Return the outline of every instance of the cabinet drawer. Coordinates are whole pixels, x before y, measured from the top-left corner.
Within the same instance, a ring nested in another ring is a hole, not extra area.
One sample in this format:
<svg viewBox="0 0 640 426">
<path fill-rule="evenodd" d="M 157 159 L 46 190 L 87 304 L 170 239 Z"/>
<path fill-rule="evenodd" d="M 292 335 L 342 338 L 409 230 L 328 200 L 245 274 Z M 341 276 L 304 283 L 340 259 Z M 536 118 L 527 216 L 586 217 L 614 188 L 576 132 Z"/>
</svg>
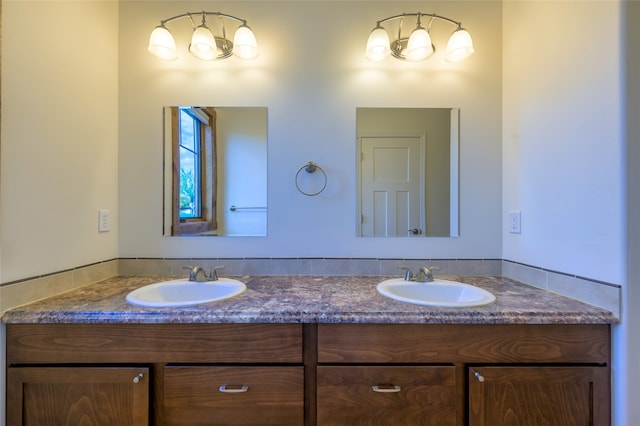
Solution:
<svg viewBox="0 0 640 426">
<path fill-rule="evenodd" d="M 298 324 L 195 324 L 7 324 L 7 365 L 49 363 L 224 363 L 302 363 L 302 326 Z"/>
<path fill-rule="evenodd" d="M 318 324 L 318 363 L 327 363 L 471 363 L 497 362 L 504 363 L 534 362 L 573 363 L 609 363 L 610 353 L 609 344 L 610 340 L 609 326 L 605 324 L 588 324 L 574 325 L 554 324 L 548 325 L 458 324 Z"/>
<path fill-rule="evenodd" d="M 171 425 L 221 424 L 228 425 L 302 425 L 304 420 L 304 367 L 252 367 L 166 366 L 164 370 L 164 424 Z"/>
<path fill-rule="evenodd" d="M 456 383 L 454 366 L 317 366 L 317 416 L 319 425 L 391 425 L 456 425 Z"/>
</svg>

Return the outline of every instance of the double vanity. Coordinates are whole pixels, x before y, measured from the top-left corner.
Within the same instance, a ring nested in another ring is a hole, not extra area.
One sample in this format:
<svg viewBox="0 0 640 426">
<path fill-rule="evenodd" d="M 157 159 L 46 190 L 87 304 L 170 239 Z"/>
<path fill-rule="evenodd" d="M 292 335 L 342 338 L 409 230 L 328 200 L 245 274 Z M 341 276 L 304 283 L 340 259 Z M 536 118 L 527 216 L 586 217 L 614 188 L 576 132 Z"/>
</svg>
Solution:
<svg viewBox="0 0 640 426">
<path fill-rule="evenodd" d="M 198 424 L 313 425 L 396 424 L 457 425 L 546 424 L 610 425 L 610 325 L 618 320 L 610 312 L 500 277 L 450 277 L 430 283 L 408 282 L 396 277 L 350 276 L 251 276 L 220 278 L 220 283 L 175 282 L 176 277 L 121 276 L 9 311 L 2 317 L 7 327 L 7 424 L 69 424 L 194 425 Z M 150 285 L 166 280 L 175 281 L 166 287 L 209 285 L 231 292 L 215 301 L 179 306 L 139 306 L 150 301 Z M 427 293 L 405 288 L 412 285 L 454 288 L 470 298 L 491 295 L 495 300 L 468 301 L 458 307 L 424 303 Z"/>
</svg>

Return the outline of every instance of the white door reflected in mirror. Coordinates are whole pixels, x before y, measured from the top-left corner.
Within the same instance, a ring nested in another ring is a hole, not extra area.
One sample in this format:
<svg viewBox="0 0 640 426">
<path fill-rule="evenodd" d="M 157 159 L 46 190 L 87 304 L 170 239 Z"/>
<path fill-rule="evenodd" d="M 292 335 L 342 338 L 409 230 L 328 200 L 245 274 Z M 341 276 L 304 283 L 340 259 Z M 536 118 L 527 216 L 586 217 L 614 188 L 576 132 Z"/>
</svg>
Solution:
<svg viewBox="0 0 640 426">
<path fill-rule="evenodd" d="M 424 167 L 425 139 L 421 137 L 370 137 L 362 136 L 361 141 L 361 198 L 362 217 L 366 219 L 362 221 L 361 236 L 419 236 L 420 232 L 412 232 L 413 229 L 419 230 L 424 228 Z"/>
</svg>

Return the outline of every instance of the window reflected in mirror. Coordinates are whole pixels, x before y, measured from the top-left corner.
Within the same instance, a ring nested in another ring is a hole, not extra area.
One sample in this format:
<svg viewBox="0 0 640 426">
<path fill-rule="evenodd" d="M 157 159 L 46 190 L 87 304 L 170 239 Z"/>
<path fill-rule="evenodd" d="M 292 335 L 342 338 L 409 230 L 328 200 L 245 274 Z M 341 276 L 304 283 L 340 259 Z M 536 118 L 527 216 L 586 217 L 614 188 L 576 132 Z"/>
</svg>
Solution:
<svg viewBox="0 0 640 426">
<path fill-rule="evenodd" d="M 458 192 L 459 108 L 357 108 L 357 156 L 358 194 L 357 235 L 365 237 L 459 237 Z"/>
<path fill-rule="evenodd" d="M 267 109 L 262 107 L 227 107 L 172 106 L 164 108 L 164 236 L 265 236 L 267 220 Z"/>
</svg>

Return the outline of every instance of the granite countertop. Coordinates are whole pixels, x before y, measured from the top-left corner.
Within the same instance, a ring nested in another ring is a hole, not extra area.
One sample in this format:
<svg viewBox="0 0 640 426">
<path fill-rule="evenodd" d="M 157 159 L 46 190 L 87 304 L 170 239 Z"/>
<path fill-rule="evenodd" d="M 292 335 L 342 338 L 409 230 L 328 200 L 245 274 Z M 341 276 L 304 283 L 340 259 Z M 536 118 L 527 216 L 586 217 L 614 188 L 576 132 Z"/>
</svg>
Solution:
<svg viewBox="0 0 640 426">
<path fill-rule="evenodd" d="M 452 324 L 608 324 L 617 322 L 615 316 L 609 311 L 501 277 L 478 277 L 456 276 L 438 277 L 472 284 L 492 292 L 496 297 L 496 301 L 488 305 L 470 308 L 447 308 L 423 306 L 396 301 L 380 295 L 375 288 L 378 282 L 391 277 L 363 276 L 252 276 L 232 277 L 247 283 L 246 293 L 231 299 L 195 306 L 172 308 L 146 308 L 130 305 L 124 300 L 127 293 L 142 286 L 176 277 L 142 276 L 123 276 L 113 278 L 59 295 L 7 311 L 1 321 L 8 323 L 377 323 Z"/>
</svg>

